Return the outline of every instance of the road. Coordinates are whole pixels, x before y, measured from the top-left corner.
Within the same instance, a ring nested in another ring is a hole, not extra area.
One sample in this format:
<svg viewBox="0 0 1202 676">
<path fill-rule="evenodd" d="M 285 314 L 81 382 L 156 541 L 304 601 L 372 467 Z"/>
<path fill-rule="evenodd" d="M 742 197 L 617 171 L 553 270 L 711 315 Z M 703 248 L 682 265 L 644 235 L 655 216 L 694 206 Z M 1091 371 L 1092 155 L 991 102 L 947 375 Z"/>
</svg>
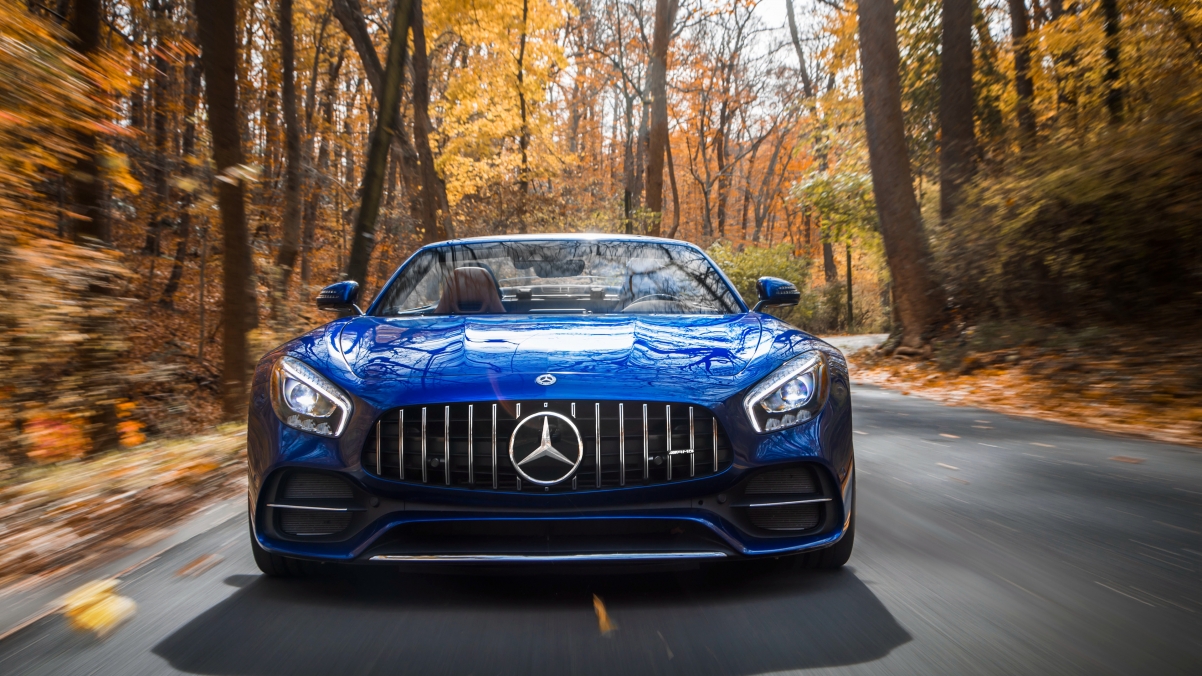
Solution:
<svg viewBox="0 0 1202 676">
<path fill-rule="evenodd" d="M 43 619 L 0 643 L 0 674 L 154 674 L 179 672 L 230 675 L 383 674 L 751 674 L 800 670 L 837 674 L 1202 674 L 1202 453 L 1192 449 L 1118 438 L 1070 427 L 938 404 L 867 386 L 854 390 L 859 491 L 857 545 L 848 568 L 833 573 L 800 573 L 758 568 L 726 568 L 694 573 L 571 575 L 558 571 L 522 576 L 445 576 L 380 570 L 300 581 L 272 581 L 258 575 L 247 548 L 246 522 L 238 517 L 185 543 L 124 579 L 120 592 L 138 602 L 138 615 L 103 638 L 74 633 L 58 615 Z M 601 635 L 592 594 L 602 599 L 616 630 Z"/>
</svg>

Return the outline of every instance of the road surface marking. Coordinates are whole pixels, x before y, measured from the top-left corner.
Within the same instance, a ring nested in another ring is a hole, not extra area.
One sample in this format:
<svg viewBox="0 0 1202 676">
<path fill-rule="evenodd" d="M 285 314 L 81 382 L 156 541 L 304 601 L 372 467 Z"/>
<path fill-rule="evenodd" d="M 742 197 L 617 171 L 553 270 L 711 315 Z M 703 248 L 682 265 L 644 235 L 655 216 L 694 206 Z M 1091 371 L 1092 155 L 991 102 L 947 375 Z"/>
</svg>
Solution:
<svg viewBox="0 0 1202 676">
<path fill-rule="evenodd" d="M 1183 527 L 1170 524 L 1160 521 L 1153 521 L 1155 523 L 1172 528 L 1196 534 L 1202 534 L 1198 531 Z"/>
<path fill-rule="evenodd" d="M 674 658 L 674 655 L 662 633 L 657 630 L 657 634 L 663 642 L 667 653 L 668 659 L 671 660 Z"/>
<path fill-rule="evenodd" d="M 1095 583 L 1105 588 L 1145 605 L 1152 607 L 1157 607 L 1154 605 L 1136 597 L 1121 591 L 1103 583 L 1095 580 Z"/>
</svg>

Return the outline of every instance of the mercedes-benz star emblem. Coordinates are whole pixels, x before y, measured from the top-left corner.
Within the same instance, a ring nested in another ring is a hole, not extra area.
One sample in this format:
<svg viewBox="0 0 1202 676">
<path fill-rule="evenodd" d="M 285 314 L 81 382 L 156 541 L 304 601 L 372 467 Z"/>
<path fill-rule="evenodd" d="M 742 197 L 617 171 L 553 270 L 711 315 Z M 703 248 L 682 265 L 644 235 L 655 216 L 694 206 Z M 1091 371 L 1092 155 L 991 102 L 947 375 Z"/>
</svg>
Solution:
<svg viewBox="0 0 1202 676">
<path fill-rule="evenodd" d="M 540 375 L 535 379 L 536 383 L 540 385 L 547 386 L 553 385 L 557 380 L 555 376 L 549 373 Z"/>
<path fill-rule="evenodd" d="M 521 477 L 535 484 L 545 486 L 555 485 L 571 477 L 583 460 L 584 454 L 582 437 L 571 419 L 561 414 L 549 411 L 540 411 L 520 421 L 511 435 L 509 450 L 510 460 Z M 555 436 L 562 446 L 567 448 L 567 456 L 552 443 Z M 541 418 L 541 434 L 536 437 L 537 421 Z M 520 452 L 526 454 L 521 459 L 517 457 Z M 533 450 L 525 450 L 534 445 Z M 575 459 L 568 457 L 574 453 Z M 569 469 L 563 471 L 565 464 Z"/>
</svg>

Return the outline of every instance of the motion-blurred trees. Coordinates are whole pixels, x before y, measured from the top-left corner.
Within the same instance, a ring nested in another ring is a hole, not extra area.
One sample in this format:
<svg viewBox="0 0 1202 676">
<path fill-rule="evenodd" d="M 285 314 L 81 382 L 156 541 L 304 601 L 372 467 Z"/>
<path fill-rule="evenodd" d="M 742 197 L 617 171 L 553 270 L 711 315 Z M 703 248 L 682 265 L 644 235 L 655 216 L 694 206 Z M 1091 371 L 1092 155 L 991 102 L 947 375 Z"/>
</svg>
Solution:
<svg viewBox="0 0 1202 676">
<path fill-rule="evenodd" d="M 807 308 L 788 315 L 803 328 L 824 332 L 888 327 L 890 314 L 917 295 L 947 331 L 999 316 L 1060 323 L 1188 321 L 1198 290 L 1198 123 L 1202 107 L 1202 7 L 1186 0 L 902 0 L 876 29 L 859 21 L 879 0 L 767 3 L 750 0 L 499 0 L 483 3 L 448 0 L 68 0 L 36 3 L 0 0 L 0 207 L 6 222 L 0 273 L 24 295 L 2 312 L 13 354 L 31 360 L 32 383 L 0 378 L 0 402 L 20 456 L 35 428 L 89 449 L 111 444 L 115 409 L 119 440 L 136 420 L 153 433 L 200 429 L 240 407 L 256 353 L 324 320 L 310 306 L 315 287 L 339 279 L 353 262 L 367 299 L 416 246 L 445 237 L 547 231 L 658 233 L 711 247 L 748 279 L 773 269 L 805 286 Z M 874 184 L 870 137 L 876 77 L 894 72 L 890 168 Z M 888 253 L 898 223 L 928 240 L 930 253 Z M 366 184 L 379 186 L 371 240 L 356 235 Z M 395 88 L 385 86 L 386 56 L 395 43 L 410 59 Z M 200 24 L 221 11 L 221 47 L 207 51 Z M 892 43 L 897 61 L 861 69 L 860 52 L 879 54 Z M 49 335 L 31 328 L 31 313 L 56 317 Z M 373 130 L 387 131 L 384 152 L 371 157 Z M 399 42 L 390 35 L 395 18 L 408 22 Z M 926 293 L 908 291 L 910 278 L 925 278 Z M 929 274 L 904 272 L 926 258 Z"/>
</svg>

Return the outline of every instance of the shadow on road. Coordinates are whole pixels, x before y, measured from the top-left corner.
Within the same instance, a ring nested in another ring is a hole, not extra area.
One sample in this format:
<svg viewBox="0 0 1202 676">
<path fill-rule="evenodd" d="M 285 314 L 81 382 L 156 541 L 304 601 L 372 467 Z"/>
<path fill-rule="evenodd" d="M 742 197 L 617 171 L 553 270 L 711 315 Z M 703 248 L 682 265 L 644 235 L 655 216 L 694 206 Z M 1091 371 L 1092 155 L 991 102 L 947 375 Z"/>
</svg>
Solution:
<svg viewBox="0 0 1202 676">
<path fill-rule="evenodd" d="M 372 569 L 335 578 L 289 581 L 235 575 L 226 582 L 241 589 L 161 642 L 153 651 L 184 672 L 257 676 L 348 673 L 561 674 L 739 674 L 851 664 L 879 659 L 911 638 L 852 570 L 830 573 L 800 573 L 747 567 L 722 567 L 701 572 L 612 575 L 567 575 L 560 571 L 521 576 L 446 576 Z M 601 596 L 618 630 L 601 636 L 591 595 Z"/>
</svg>

